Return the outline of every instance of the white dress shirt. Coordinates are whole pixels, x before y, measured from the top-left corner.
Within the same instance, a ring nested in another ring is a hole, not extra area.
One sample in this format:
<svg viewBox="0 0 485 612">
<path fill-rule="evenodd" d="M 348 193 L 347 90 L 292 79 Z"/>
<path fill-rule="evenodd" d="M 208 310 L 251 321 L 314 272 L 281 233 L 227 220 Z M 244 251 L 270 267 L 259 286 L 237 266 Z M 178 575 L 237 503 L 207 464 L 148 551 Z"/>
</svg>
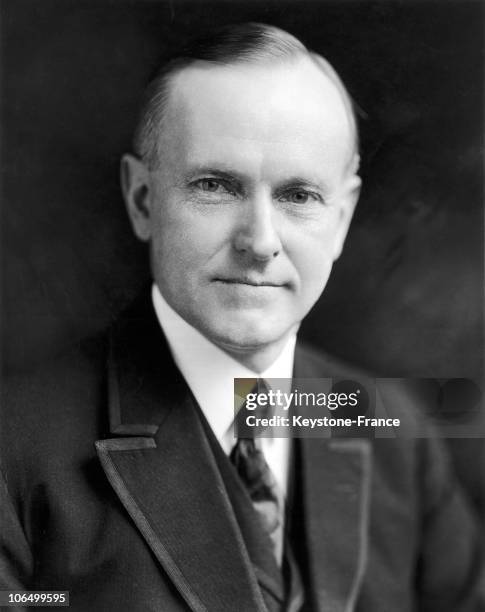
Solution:
<svg viewBox="0 0 485 612">
<path fill-rule="evenodd" d="M 290 337 L 277 359 L 262 373 L 255 373 L 241 364 L 208 340 L 203 335 L 190 325 L 168 305 L 155 284 L 152 285 L 152 298 L 156 315 L 166 337 L 176 364 L 182 373 L 222 448 L 228 456 L 236 442 L 233 431 L 234 411 L 234 378 L 280 378 L 288 379 L 288 389 L 284 389 L 279 382 L 278 387 L 283 392 L 290 392 L 296 338 L 295 334 Z M 282 492 L 286 497 L 290 454 L 290 440 L 286 438 L 261 438 L 261 447 L 267 462 Z"/>
</svg>

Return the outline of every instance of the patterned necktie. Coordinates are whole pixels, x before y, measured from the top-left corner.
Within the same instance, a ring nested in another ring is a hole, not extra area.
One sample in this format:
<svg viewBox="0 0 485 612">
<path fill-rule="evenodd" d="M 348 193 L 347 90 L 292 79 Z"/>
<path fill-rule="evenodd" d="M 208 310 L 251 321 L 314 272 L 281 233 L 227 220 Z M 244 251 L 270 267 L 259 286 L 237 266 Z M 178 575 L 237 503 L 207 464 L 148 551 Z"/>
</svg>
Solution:
<svg viewBox="0 0 485 612">
<path fill-rule="evenodd" d="M 247 490 L 264 528 L 270 537 L 273 544 L 273 552 L 279 566 L 281 565 L 283 550 L 283 533 L 284 507 L 283 496 L 260 447 L 260 439 L 247 438 L 249 439 L 240 438 L 232 450 L 230 458 Z M 258 387 L 258 392 L 262 393 L 262 388 L 268 388 L 260 383 Z M 265 415 L 260 414 L 257 416 L 269 416 L 267 412 Z"/>
</svg>

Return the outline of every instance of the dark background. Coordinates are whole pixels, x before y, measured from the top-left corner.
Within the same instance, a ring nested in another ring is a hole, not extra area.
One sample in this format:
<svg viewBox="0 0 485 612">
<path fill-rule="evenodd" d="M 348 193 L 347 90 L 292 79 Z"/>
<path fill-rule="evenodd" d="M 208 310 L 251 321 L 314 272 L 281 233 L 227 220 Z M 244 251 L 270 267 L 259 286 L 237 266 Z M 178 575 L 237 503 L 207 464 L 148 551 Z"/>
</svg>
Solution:
<svg viewBox="0 0 485 612">
<path fill-rule="evenodd" d="M 6 370 L 25 369 L 61 350 L 68 344 L 102 329 L 129 303 L 148 279 L 145 248 L 133 239 L 117 184 L 119 156 L 128 149 L 142 87 L 159 60 L 179 39 L 211 25 L 246 20 L 261 20 L 289 30 L 312 48 L 327 57 L 341 75 L 360 109 L 364 189 L 344 253 L 320 302 L 305 322 L 302 334 L 316 344 L 381 376 L 483 378 L 483 200 L 484 4 L 467 1 L 298 1 L 192 2 L 5 0 L 1 1 L 1 105 L 2 359 Z M 452 446 L 460 475 L 479 504 L 485 508 L 484 442 L 457 440 Z"/>
<path fill-rule="evenodd" d="M 118 187 L 118 159 L 128 149 L 141 89 L 160 57 L 182 37 L 211 25 L 252 19 L 268 22 L 289 30 L 334 63 L 361 110 L 361 123 L 364 190 L 345 251 L 321 300 L 304 325 L 303 334 L 313 342 L 380 375 L 451 377 L 480 375 L 483 344 L 482 164 L 484 55 L 483 4 L 478 2 L 319 1 L 307 2 L 212 2 L 40 1 L 11 0 L 2 2 L 2 112 L 3 364 L 8 368 L 23 368 L 61 349 L 65 344 L 103 328 L 130 301 L 147 279 L 145 249 L 133 240 Z"/>
</svg>

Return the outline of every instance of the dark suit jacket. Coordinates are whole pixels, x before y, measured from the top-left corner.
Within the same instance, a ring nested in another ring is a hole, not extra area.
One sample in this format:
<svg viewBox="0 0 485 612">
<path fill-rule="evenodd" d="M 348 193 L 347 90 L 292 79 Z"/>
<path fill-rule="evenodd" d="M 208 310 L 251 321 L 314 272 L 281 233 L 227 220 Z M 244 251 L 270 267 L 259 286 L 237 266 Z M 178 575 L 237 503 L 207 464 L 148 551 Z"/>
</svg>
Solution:
<svg viewBox="0 0 485 612">
<path fill-rule="evenodd" d="M 2 400 L 2 464 L 1 583 L 9 588 L 70 590 L 71 610 L 128 611 L 263 612 L 264 605 L 256 574 L 191 393 L 172 360 L 147 295 L 114 326 L 108 336 L 84 343 L 68 354 L 4 386 Z M 433 440 L 404 440 L 314 439 L 300 441 L 301 467 L 298 477 L 305 523 L 303 531 L 310 608 L 324 612 L 364 611 L 378 612 L 422 610 L 459 612 L 481 610 L 478 593 L 478 535 L 471 515 L 451 477 L 441 447 Z M 295 359 L 296 377 L 345 376 L 346 370 L 330 359 L 298 346 Z"/>
</svg>

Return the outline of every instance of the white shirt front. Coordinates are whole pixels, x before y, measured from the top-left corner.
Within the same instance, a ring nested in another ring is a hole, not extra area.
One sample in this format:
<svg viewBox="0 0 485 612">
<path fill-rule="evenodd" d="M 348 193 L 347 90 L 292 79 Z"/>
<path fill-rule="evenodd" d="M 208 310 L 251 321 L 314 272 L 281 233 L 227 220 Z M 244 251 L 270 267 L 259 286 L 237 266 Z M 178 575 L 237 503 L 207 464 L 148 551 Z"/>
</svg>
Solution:
<svg viewBox="0 0 485 612">
<path fill-rule="evenodd" d="M 152 300 L 158 320 L 166 337 L 176 364 L 182 373 L 215 435 L 227 455 L 229 455 L 235 443 L 233 427 L 234 415 L 234 378 L 272 378 L 287 379 L 287 389 L 283 388 L 279 380 L 278 387 L 283 392 L 289 392 L 292 378 L 296 333 L 291 336 L 280 354 L 270 367 L 258 374 L 248 369 L 212 343 L 188 323 L 169 306 L 161 294 L 157 286 L 152 284 Z M 286 497 L 290 454 L 290 438 L 261 438 L 261 447 L 267 462 L 282 492 Z"/>
</svg>

